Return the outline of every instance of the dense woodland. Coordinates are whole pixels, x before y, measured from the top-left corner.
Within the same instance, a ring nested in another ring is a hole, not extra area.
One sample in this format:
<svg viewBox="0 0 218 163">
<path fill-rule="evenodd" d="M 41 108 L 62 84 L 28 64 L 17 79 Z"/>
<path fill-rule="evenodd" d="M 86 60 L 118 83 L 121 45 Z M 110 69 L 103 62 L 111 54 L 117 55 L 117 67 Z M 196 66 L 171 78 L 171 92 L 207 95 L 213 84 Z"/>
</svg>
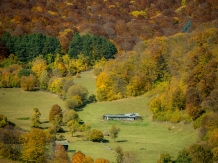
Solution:
<svg viewBox="0 0 218 163">
<path fill-rule="evenodd" d="M 189 1 L 183 0 L 137 0 L 133 1 L 125 0 L 120 1 L 108 0 L 101 1 L 97 0 L 89 1 L 76 0 L 72 2 L 60 0 L 19 0 L 15 2 L 11 0 L 2 0 L 0 6 L 0 35 L 1 39 L 0 46 L 0 87 L 8 88 L 15 87 L 22 87 L 26 92 L 39 89 L 58 94 L 66 103 L 66 107 L 70 110 L 79 110 L 88 103 L 99 101 L 108 101 L 143 95 L 148 92 L 154 92 L 149 107 L 153 114 L 153 121 L 163 121 L 193 123 L 193 128 L 199 128 L 202 141 L 183 150 L 175 160 L 169 154 L 162 154 L 157 163 L 174 162 L 182 162 L 193 163 L 218 161 L 218 63 L 218 0 L 193 0 Z M 89 70 L 94 69 L 97 91 L 97 95 L 89 95 L 86 88 L 74 83 L 72 76 L 80 77 L 80 72 Z M 23 153 L 17 153 L 19 144 L 23 144 L 24 152 L 32 132 L 37 132 L 33 129 L 19 140 L 17 139 L 23 131 L 18 130 L 14 140 L 15 148 L 14 155 L 21 155 L 20 160 L 28 161 L 28 157 Z M 13 129 L 3 116 L 0 122 L 4 134 Z M 1 146 L 7 151 L 7 141 L 1 137 Z M 48 139 L 46 134 L 40 131 L 44 145 Z M 68 126 L 78 126 L 76 122 L 71 122 Z M 54 125 L 56 131 L 61 130 L 59 125 Z M 78 153 L 79 157 L 85 157 L 84 153 Z M 11 155 L 10 159 L 17 159 Z M 33 124 L 33 128 L 39 127 Z M 189 21 L 190 27 L 186 26 Z"/>
</svg>

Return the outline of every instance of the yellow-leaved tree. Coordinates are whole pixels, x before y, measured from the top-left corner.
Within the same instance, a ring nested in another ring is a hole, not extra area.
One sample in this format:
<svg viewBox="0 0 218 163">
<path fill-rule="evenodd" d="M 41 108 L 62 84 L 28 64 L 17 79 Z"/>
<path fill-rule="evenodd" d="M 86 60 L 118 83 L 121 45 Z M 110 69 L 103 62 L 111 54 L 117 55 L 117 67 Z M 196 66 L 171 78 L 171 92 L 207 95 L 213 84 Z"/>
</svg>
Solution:
<svg viewBox="0 0 218 163">
<path fill-rule="evenodd" d="M 39 78 L 41 74 L 47 67 L 46 61 L 41 58 L 36 58 L 32 63 L 32 71 L 35 73 L 38 78 Z"/>
<path fill-rule="evenodd" d="M 48 142 L 50 139 L 50 138 L 49 134 L 40 129 L 36 128 L 33 128 L 29 131 L 31 132 L 26 133 L 21 136 L 21 140 L 23 148 L 22 152 L 21 153 L 22 156 L 21 157 L 24 163 L 25 162 L 41 162 L 46 163 L 47 161 L 47 157 L 49 149 L 47 148 L 48 146 Z"/>
</svg>

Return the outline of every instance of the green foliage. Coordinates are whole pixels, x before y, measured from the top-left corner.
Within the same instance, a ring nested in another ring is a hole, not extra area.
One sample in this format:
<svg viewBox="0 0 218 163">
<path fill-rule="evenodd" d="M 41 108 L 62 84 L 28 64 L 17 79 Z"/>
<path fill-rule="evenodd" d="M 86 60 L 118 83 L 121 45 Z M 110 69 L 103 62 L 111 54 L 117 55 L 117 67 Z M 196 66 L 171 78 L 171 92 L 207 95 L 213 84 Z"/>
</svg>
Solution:
<svg viewBox="0 0 218 163">
<path fill-rule="evenodd" d="M 73 110 L 67 110 L 63 115 L 63 122 L 66 123 L 67 123 L 72 120 L 75 121 L 79 122 L 80 120 L 79 116 L 77 112 Z"/>
<path fill-rule="evenodd" d="M 94 129 L 92 130 L 91 130 L 88 137 L 90 141 L 97 142 L 101 142 L 102 141 L 104 137 L 103 133 L 99 130 Z"/>
<path fill-rule="evenodd" d="M 175 161 L 175 163 L 192 163 L 192 160 L 190 156 L 189 155 L 188 151 L 184 149 L 183 151 L 182 149 L 181 153 L 180 151 Z"/>
<path fill-rule="evenodd" d="M 157 163 L 173 163 L 175 162 L 171 159 L 174 158 L 168 154 L 161 154 L 159 160 L 158 159 Z"/>
<path fill-rule="evenodd" d="M 68 122 L 67 125 L 69 129 L 69 130 L 72 135 L 72 137 L 74 133 L 78 131 L 79 131 L 79 129 L 80 125 L 78 121 L 74 120 L 72 120 Z"/>
<path fill-rule="evenodd" d="M 84 87 L 78 84 L 75 84 L 69 87 L 67 92 L 66 95 L 67 99 L 71 99 L 70 100 L 75 102 L 76 106 L 75 104 L 75 107 L 79 107 L 83 105 L 83 102 L 84 104 L 87 100 L 88 92 L 87 88 Z"/>
<path fill-rule="evenodd" d="M 109 132 L 110 134 L 110 136 L 113 140 L 114 138 L 114 142 L 116 138 L 117 138 L 120 131 L 120 129 L 113 125 L 110 130 Z"/>
<path fill-rule="evenodd" d="M 68 53 L 72 58 L 78 58 L 79 53 L 80 54 L 83 54 L 89 58 L 89 61 L 92 61 L 101 59 L 103 56 L 105 59 L 114 58 L 114 56 L 117 52 L 117 50 L 114 44 L 109 41 L 104 37 L 95 35 L 91 36 L 87 34 L 87 35 L 80 36 L 80 34 L 79 33 L 75 33 L 73 38 L 71 42 L 70 43 L 70 47 Z"/>
<path fill-rule="evenodd" d="M 115 149 L 116 153 L 116 159 L 117 163 L 122 163 L 124 159 L 124 153 L 121 147 L 119 146 Z"/>
<path fill-rule="evenodd" d="M 15 54 L 20 61 L 25 62 L 31 61 L 33 59 L 42 54 L 45 56 L 48 54 L 53 54 L 53 55 L 60 52 L 61 48 L 60 44 L 57 38 L 47 37 L 41 34 L 31 34 L 23 36 L 12 36 L 8 33 L 4 33 L 1 39 L 2 41 L 8 48 L 10 52 L 11 53 Z"/>
<path fill-rule="evenodd" d="M 50 78 L 48 73 L 47 70 L 46 70 L 42 71 L 42 72 L 39 78 L 40 88 L 44 90 L 48 89 L 48 85 Z"/>
<path fill-rule="evenodd" d="M 0 114 L 0 128 L 1 128 L 7 125 L 8 123 L 7 117 L 3 115 Z"/>
<path fill-rule="evenodd" d="M 23 76 L 31 76 L 29 75 L 34 73 L 30 70 L 31 69 L 22 68 L 18 73 L 19 78 L 21 78 Z"/>
<path fill-rule="evenodd" d="M 38 128 L 40 124 L 40 118 L 41 114 L 38 109 L 39 108 L 34 108 L 33 110 L 33 114 L 31 118 L 31 127 L 33 127 Z"/>
</svg>

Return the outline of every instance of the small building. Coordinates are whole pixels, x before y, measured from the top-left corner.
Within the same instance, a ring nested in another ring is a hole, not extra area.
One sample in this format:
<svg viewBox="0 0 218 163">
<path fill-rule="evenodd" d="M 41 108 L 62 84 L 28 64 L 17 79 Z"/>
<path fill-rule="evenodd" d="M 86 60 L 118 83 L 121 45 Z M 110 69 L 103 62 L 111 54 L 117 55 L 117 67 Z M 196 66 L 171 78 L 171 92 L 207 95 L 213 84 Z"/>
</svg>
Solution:
<svg viewBox="0 0 218 163">
<path fill-rule="evenodd" d="M 139 120 L 143 118 L 137 113 L 128 113 L 126 114 L 106 114 L 102 116 L 102 119 L 107 120 Z"/>
<path fill-rule="evenodd" d="M 63 141 L 55 141 L 55 145 L 58 145 L 59 144 L 63 146 L 67 152 L 68 150 L 68 148 L 69 144 L 67 140 Z"/>
</svg>

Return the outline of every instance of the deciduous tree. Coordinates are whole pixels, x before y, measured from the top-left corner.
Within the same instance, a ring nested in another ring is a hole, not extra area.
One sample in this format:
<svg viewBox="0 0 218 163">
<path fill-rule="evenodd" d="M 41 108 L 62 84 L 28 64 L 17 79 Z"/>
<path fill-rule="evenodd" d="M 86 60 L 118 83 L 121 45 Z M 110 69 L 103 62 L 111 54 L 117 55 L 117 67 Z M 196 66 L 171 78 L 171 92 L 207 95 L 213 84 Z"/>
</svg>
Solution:
<svg viewBox="0 0 218 163">
<path fill-rule="evenodd" d="M 115 125 L 113 125 L 110 130 L 110 136 L 113 140 L 114 138 L 114 142 L 116 138 L 117 138 L 120 131 L 119 127 L 118 129 Z"/>
<path fill-rule="evenodd" d="M 64 147 L 60 144 L 57 144 L 55 150 L 54 156 L 53 159 L 53 163 L 69 163 L 70 161 L 70 159 L 67 152 Z"/>
<path fill-rule="evenodd" d="M 33 112 L 31 119 L 31 127 L 33 127 L 38 128 L 40 124 L 40 118 L 41 114 L 38 109 L 39 108 L 35 108 L 34 107 Z"/>
<path fill-rule="evenodd" d="M 54 126 L 58 126 L 62 123 L 63 113 L 61 107 L 57 104 L 53 105 L 49 113 L 49 118 L 50 124 L 51 122 Z"/>
<path fill-rule="evenodd" d="M 33 128 L 32 128 L 30 132 L 26 133 L 21 136 L 22 146 L 23 146 L 22 155 L 21 157 L 24 162 L 32 162 L 30 161 L 38 162 L 42 162 L 46 163 L 49 149 L 47 148 L 48 146 L 49 135 L 42 130 L 41 129 Z"/>
</svg>

